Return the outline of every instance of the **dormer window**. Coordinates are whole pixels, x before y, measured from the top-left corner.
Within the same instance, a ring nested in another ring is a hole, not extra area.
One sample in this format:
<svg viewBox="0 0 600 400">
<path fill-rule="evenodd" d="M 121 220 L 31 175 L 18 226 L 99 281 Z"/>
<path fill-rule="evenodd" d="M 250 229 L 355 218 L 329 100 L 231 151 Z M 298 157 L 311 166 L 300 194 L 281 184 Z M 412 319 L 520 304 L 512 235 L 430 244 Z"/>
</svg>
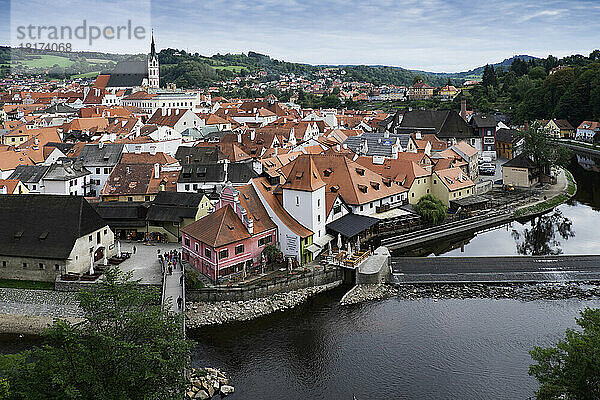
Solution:
<svg viewBox="0 0 600 400">
<path fill-rule="evenodd" d="M 357 185 L 359 190 L 364 193 L 368 193 L 367 192 L 368 189 L 366 185 L 359 184 Z"/>
<path fill-rule="evenodd" d="M 376 190 L 379 190 L 380 184 L 377 182 L 371 181 L 370 183 L 371 187 L 372 187 Z"/>
<path fill-rule="evenodd" d="M 361 176 L 364 176 L 365 172 L 365 170 L 361 168 L 356 168 L 356 173 Z"/>
</svg>

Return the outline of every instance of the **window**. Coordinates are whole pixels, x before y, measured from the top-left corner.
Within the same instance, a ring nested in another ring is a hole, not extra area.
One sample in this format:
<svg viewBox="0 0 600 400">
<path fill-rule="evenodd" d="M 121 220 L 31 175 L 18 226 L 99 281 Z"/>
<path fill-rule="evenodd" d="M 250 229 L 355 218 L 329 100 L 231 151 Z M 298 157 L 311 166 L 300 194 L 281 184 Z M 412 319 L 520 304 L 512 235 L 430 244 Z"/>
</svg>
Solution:
<svg viewBox="0 0 600 400">
<path fill-rule="evenodd" d="M 40 270 L 44 270 L 45 268 L 43 263 L 39 263 L 38 265 Z"/>
<path fill-rule="evenodd" d="M 105 235 L 107 235 L 107 229 L 105 229 L 103 233 Z"/>
<path fill-rule="evenodd" d="M 211 259 L 212 256 L 211 251 L 209 248 L 205 248 L 205 257 L 209 259 Z"/>
<path fill-rule="evenodd" d="M 189 184 L 185 184 L 185 191 L 189 191 L 190 187 L 190 185 Z"/>
<path fill-rule="evenodd" d="M 370 208 L 373 208 L 373 203 L 371 203 L 369 204 Z"/>
<path fill-rule="evenodd" d="M 244 245 L 242 244 L 235 247 L 235 255 L 238 255 L 243 253 L 244 251 Z"/>
<path fill-rule="evenodd" d="M 6 261 L 2 261 L 2 267 L 6 267 L 7 266 L 7 262 Z"/>
<path fill-rule="evenodd" d="M 334 213 L 335 214 L 339 214 L 341 211 L 341 206 L 339 205 L 336 206 L 335 205 L 333 209 Z"/>
<path fill-rule="evenodd" d="M 299 198 L 300 197 L 296 196 L 296 206 L 299 206 L 300 202 L 299 203 Z"/>
<path fill-rule="evenodd" d="M 25 270 L 27 267 L 27 263 L 25 262 L 23 262 L 22 265 Z"/>
<path fill-rule="evenodd" d="M 133 201 L 133 197 L 128 197 L 128 202 L 132 202 Z"/>
<path fill-rule="evenodd" d="M 100 174 L 101 172 L 101 168 L 96 168 L 96 174 Z"/>
<path fill-rule="evenodd" d="M 197 244 L 196 242 L 194 247 L 196 252 L 200 251 L 199 250 L 199 247 L 198 242 Z"/>
<path fill-rule="evenodd" d="M 317 218 L 317 222 L 321 222 L 321 215 L 318 215 Z"/>
<path fill-rule="evenodd" d="M 54 265 L 55 271 L 59 271 L 60 267 L 59 264 L 56 264 Z"/>
<path fill-rule="evenodd" d="M 32 186 L 33 191 L 34 190 L 36 190 L 36 186 L 34 183 Z"/>
<path fill-rule="evenodd" d="M 108 168 L 104 168 L 104 174 L 108 175 L 110 173 L 110 169 Z"/>
<path fill-rule="evenodd" d="M 145 196 L 145 201 L 150 201 L 150 196 Z"/>
<path fill-rule="evenodd" d="M 437 184 L 437 180 L 434 179 L 433 183 L 436 184 Z"/>
<path fill-rule="evenodd" d="M 101 232 L 97 232 L 96 238 L 97 244 L 100 244 L 101 242 Z"/>
<path fill-rule="evenodd" d="M 317 207 L 320 207 L 321 206 L 320 199 L 317 199 Z"/>
<path fill-rule="evenodd" d="M 412 195 L 413 199 L 415 197 L 415 193 L 413 191 Z"/>
<path fill-rule="evenodd" d="M 219 260 L 224 259 L 228 257 L 228 249 L 224 249 L 219 251 Z"/>
<path fill-rule="evenodd" d="M 362 204 L 360 207 L 360 211 L 363 211 L 363 207 Z"/>
<path fill-rule="evenodd" d="M 184 243 L 186 247 L 189 247 L 190 245 L 190 239 L 186 237 L 184 240 Z"/>
<path fill-rule="evenodd" d="M 89 235 L 89 242 L 92 242 L 92 235 Z"/>
<path fill-rule="evenodd" d="M 270 235 L 259 239 L 258 244 L 259 246 L 263 246 L 267 244 L 271 243 L 272 239 L 272 238 Z"/>
</svg>

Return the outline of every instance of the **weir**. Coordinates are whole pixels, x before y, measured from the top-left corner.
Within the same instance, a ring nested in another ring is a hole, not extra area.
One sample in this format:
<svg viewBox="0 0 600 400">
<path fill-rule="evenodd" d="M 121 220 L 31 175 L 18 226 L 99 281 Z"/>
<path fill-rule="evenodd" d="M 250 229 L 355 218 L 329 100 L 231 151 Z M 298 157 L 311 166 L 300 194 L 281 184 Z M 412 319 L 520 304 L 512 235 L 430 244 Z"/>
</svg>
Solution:
<svg viewBox="0 0 600 400">
<path fill-rule="evenodd" d="M 511 256 L 489 257 L 402 257 L 392 258 L 392 282 L 396 284 L 438 284 L 461 283 L 509 283 L 526 282 L 530 283 L 543 282 L 600 282 L 600 255 L 561 255 L 559 256 Z"/>
</svg>

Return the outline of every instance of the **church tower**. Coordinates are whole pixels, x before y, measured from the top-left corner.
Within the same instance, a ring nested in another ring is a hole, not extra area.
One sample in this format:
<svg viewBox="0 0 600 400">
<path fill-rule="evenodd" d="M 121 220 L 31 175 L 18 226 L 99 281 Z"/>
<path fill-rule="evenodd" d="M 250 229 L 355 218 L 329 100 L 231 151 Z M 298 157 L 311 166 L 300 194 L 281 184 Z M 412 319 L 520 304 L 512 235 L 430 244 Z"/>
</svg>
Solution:
<svg viewBox="0 0 600 400">
<path fill-rule="evenodd" d="M 157 54 L 155 48 L 154 36 L 152 35 L 151 50 L 148 56 L 148 83 L 150 88 L 159 89 L 159 64 Z"/>
</svg>

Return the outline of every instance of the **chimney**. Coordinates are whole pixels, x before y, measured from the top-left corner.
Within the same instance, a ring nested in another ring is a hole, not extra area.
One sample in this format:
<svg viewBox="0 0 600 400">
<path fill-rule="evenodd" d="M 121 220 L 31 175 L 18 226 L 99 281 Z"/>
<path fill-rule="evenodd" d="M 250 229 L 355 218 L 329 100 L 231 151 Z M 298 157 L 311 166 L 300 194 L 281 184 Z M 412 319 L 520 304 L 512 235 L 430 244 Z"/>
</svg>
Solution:
<svg viewBox="0 0 600 400">
<path fill-rule="evenodd" d="M 166 116 L 166 109 L 164 108 L 162 108 L 161 111 L 162 116 Z"/>
<path fill-rule="evenodd" d="M 156 146 L 151 146 L 150 149 L 150 154 L 152 155 L 156 155 Z"/>
<path fill-rule="evenodd" d="M 274 156 L 277 156 L 278 150 L 278 148 L 276 147 L 274 147 Z"/>
<path fill-rule="evenodd" d="M 254 141 L 255 139 L 256 134 L 255 130 L 251 130 L 250 133 L 250 137 L 251 141 Z"/>
<path fill-rule="evenodd" d="M 460 115 L 466 122 L 467 113 L 466 106 L 466 98 L 463 97 L 461 100 L 461 104 Z"/>
<path fill-rule="evenodd" d="M 242 142 L 242 136 L 241 132 L 238 132 L 237 137 L 237 142 L 241 144 Z"/>
<path fill-rule="evenodd" d="M 104 147 L 104 142 L 98 142 L 98 147 L 99 149 L 103 149 Z"/>
<path fill-rule="evenodd" d="M 252 218 L 248 218 L 247 226 L 248 232 L 249 234 L 253 234 L 253 220 Z"/>
<path fill-rule="evenodd" d="M 156 163 L 154 165 L 154 178 L 157 179 L 159 178 L 160 174 L 160 164 Z"/>
<path fill-rule="evenodd" d="M 418 140 L 421 140 L 422 138 L 422 136 L 421 131 L 417 131 L 415 134 L 415 138 Z"/>
<path fill-rule="evenodd" d="M 168 108 L 168 112 L 167 115 L 170 116 L 171 116 L 171 111 L 173 110 L 169 109 Z"/>
<path fill-rule="evenodd" d="M 39 138 L 37 137 L 35 137 L 34 141 L 35 145 L 39 145 Z"/>
</svg>

